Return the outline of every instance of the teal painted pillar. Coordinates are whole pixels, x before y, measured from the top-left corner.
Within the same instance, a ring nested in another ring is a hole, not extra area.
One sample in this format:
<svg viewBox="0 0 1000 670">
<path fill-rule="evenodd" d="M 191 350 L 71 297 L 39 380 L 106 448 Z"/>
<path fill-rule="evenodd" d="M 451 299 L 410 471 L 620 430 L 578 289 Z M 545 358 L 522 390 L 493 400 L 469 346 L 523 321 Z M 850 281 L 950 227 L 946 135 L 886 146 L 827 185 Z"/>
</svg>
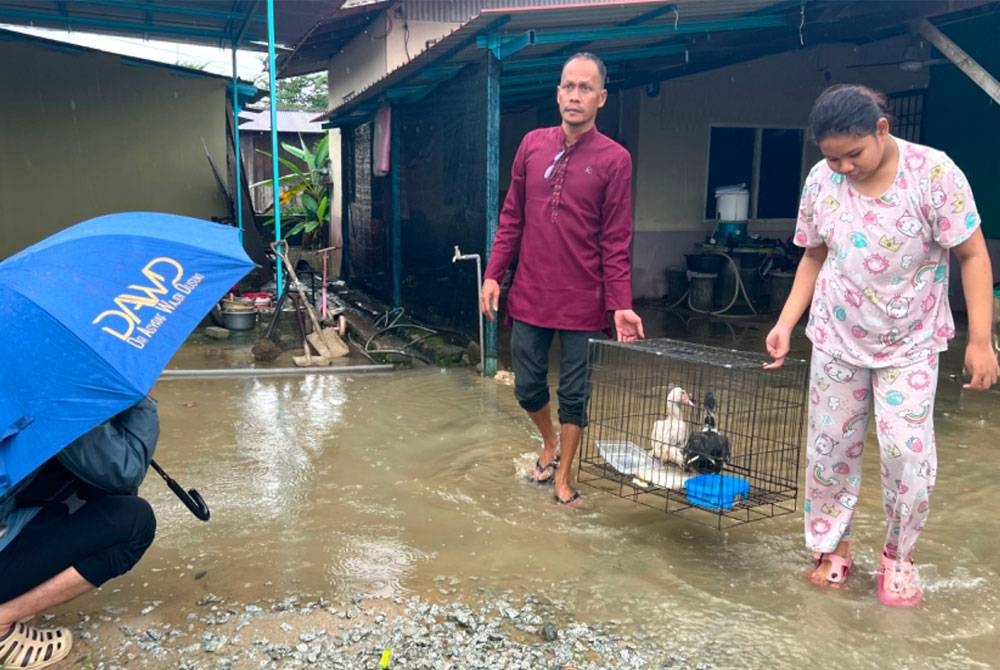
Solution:
<svg viewBox="0 0 1000 670">
<path fill-rule="evenodd" d="M 234 206 L 237 224 L 242 242 L 244 228 L 243 223 L 241 169 L 241 149 L 239 133 L 239 115 L 240 109 L 238 91 L 237 44 L 234 40 L 232 44 L 232 76 L 233 135 L 234 145 L 234 181 L 235 185 Z"/>
<path fill-rule="evenodd" d="M 402 274 L 401 189 L 401 143 L 399 135 L 400 125 L 398 118 L 398 108 L 394 106 L 391 110 L 390 125 L 390 169 L 392 210 L 391 229 L 392 296 L 393 307 L 398 308 L 402 306 L 401 288 Z"/>
<path fill-rule="evenodd" d="M 501 64 L 491 50 L 486 50 L 486 155 L 485 246 L 487 263 L 498 227 L 499 209 L 498 195 L 499 191 L 500 119 L 500 76 Z M 485 325 L 484 360 L 484 375 L 496 375 L 498 363 L 498 322 L 494 320 L 487 320 Z"/>
<path fill-rule="evenodd" d="M 270 112 L 272 160 L 272 178 L 273 186 L 275 239 L 276 243 L 281 241 L 281 223 L 279 169 L 279 150 L 277 120 L 276 69 L 274 17 L 274 0 L 267 0 L 268 47 Z M 276 293 L 279 297 L 283 292 L 283 268 L 280 259 L 276 262 Z"/>
</svg>

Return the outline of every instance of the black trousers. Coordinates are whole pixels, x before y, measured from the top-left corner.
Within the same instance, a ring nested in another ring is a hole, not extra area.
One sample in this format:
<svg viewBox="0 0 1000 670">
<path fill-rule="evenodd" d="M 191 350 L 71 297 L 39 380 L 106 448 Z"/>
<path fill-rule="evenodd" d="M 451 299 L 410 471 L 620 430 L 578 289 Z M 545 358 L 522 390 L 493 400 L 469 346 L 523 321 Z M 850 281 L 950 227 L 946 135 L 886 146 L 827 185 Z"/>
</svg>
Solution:
<svg viewBox="0 0 1000 670">
<path fill-rule="evenodd" d="M 550 402 L 550 394 L 547 379 L 550 351 L 554 336 L 558 333 L 560 349 L 558 397 L 559 401 L 558 416 L 560 424 L 571 424 L 583 427 L 587 425 L 587 407 L 590 391 L 587 375 L 589 339 L 607 339 L 600 331 L 581 331 L 557 330 L 538 327 L 515 320 L 512 325 L 512 360 L 515 376 L 515 396 L 522 408 L 529 412 L 538 411 Z"/>
<path fill-rule="evenodd" d="M 70 567 L 74 567 L 90 584 L 97 587 L 131 569 L 138 561 L 154 539 L 156 523 L 154 514 L 148 502 L 134 495 L 100 495 L 90 499 L 72 512 L 64 505 L 47 507 L 37 514 L 0 553 L 0 603 L 6 602 L 28 591 Z"/>
</svg>

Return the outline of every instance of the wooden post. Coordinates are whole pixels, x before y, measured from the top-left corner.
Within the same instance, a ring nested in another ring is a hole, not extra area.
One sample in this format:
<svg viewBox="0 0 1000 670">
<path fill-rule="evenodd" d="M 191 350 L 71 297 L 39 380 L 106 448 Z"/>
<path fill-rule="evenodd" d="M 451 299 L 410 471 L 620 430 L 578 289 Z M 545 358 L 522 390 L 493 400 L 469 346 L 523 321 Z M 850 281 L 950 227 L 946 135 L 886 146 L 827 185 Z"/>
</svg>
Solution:
<svg viewBox="0 0 1000 670">
<path fill-rule="evenodd" d="M 913 25 L 916 30 L 942 53 L 988 95 L 1000 105 L 1000 82 L 994 77 L 948 37 L 926 19 L 918 19 Z"/>
</svg>

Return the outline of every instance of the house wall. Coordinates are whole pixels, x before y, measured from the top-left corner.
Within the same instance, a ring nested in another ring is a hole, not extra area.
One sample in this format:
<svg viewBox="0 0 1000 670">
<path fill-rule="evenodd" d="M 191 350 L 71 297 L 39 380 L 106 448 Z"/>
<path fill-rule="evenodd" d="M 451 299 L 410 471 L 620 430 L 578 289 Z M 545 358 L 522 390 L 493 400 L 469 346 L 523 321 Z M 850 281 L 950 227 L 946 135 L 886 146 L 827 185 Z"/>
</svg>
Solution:
<svg viewBox="0 0 1000 670">
<path fill-rule="evenodd" d="M 0 257 L 11 254 L 71 224 L 105 213 L 134 210 L 156 210 L 204 218 L 227 215 L 226 206 L 205 157 L 206 145 L 217 166 L 226 164 L 226 81 L 198 76 L 182 76 L 162 68 L 134 65 L 116 55 L 81 51 L 70 47 L 57 49 L 27 40 L 0 41 L 0 88 L 3 92 L 0 119 Z"/>
<path fill-rule="evenodd" d="M 1000 158 L 1000 106 L 984 91 L 957 67 L 949 63 L 933 66 L 930 71 L 931 87 L 928 93 L 926 139 L 928 144 L 946 151 L 966 174 L 973 189 L 977 206 L 983 219 L 983 231 L 989 239 L 1000 240 Z M 944 26 L 943 31 L 994 77 L 1000 79 L 1000 49 L 995 42 L 1000 32 L 1000 15 L 991 15 L 976 21 Z M 956 129 L 969 129 L 973 132 L 956 132 Z"/>
<path fill-rule="evenodd" d="M 426 49 L 428 42 L 435 42 L 444 36 L 460 26 L 460 24 L 431 21 L 419 21 L 411 20 L 407 22 L 408 34 L 403 30 L 401 23 L 397 20 L 394 24 L 394 28 L 386 39 L 386 49 L 388 70 L 390 71 L 407 62 Z"/>
<path fill-rule="evenodd" d="M 402 22 L 397 18 L 390 21 L 379 19 L 364 32 L 351 40 L 341 53 L 331 60 L 328 70 L 329 103 L 332 108 L 341 105 L 354 94 L 359 93 L 424 50 L 427 41 L 439 39 L 459 25 L 453 23 L 418 21 L 408 21 L 408 36 Z"/>
<path fill-rule="evenodd" d="M 341 53 L 331 60 L 328 75 L 329 103 L 331 107 L 339 106 L 353 95 L 359 93 L 384 76 L 387 71 L 387 55 L 384 39 L 375 39 L 370 33 L 378 28 L 373 25 L 368 31 L 357 36 L 347 45 Z"/>
<path fill-rule="evenodd" d="M 1000 281 L 1000 188 L 1000 117 L 1000 107 L 985 92 L 953 64 L 935 65 L 930 70 L 931 85 L 927 101 L 926 142 L 932 146 L 946 151 L 965 173 L 972 188 L 982 220 L 982 227 L 992 259 L 994 281 Z M 1000 32 L 1000 16 L 990 15 L 976 21 L 944 26 L 942 30 L 994 77 L 1000 79 L 1000 51 L 996 44 L 996 37 Z M 961 286 L 960 268 L 952 255 L 950 290 L 953 308 L 963 309 L 965 304 Z M 955 132 L 966 128 L 968 132 Z"/>
<path fill-rule="evenodd" d="M 631 147 L 635 171 L 635 234 L 633 246 L 633 294 L 638 298 L 658 298 L 666 294 L 666 268 L 684 264 L 684 254 L 693 252 L 693 244 L 704 241 L 715 225 L 704 218 L 710 129 L 714 125 L 804 127 L 814 98 L 827 86 L 841 82 L 859 82 L 890 93 L 927 87 L 927 72 L 906 73 L 894 66 L 850 69 L 850 65 L 898 60 L 908 42 L 902 37 L 861 47 L 850 45 L 828 45 L 782 54 L 686 77 L 664 81 L 655 99 L 636 89 L 627 100 L 637 103 L 638 138 Z M 794 221 L 750 221 L 750 232 L 768 237 L 788 237 L 793 230 Z M 802 176 L 818 158 L 817 150 L 809 144 Z"/>
<path fill-rule="evenodd" d="M 379 19 L 369 27 L 368 31 L 357 36 L 346 46 L 343 52 L 330 61 L 328 72 L 329 107 L 342 105 L 351 95 L 359 93 L 424 50 L 428 41 L 436 41 L 461 24 L 437 21 L 407 20 L 408 32 L 404 31 L 402 21 L 396 16 L 388 20 Z M 339 129 L 330 130 L 329 152 L 331 164 L 332 191 L 330 240 L 332 245 L 338 246 L 342 243 L 341 216 L 343 201 L 343 179 L 341 157 L 342 138 Z"/>
</svg>

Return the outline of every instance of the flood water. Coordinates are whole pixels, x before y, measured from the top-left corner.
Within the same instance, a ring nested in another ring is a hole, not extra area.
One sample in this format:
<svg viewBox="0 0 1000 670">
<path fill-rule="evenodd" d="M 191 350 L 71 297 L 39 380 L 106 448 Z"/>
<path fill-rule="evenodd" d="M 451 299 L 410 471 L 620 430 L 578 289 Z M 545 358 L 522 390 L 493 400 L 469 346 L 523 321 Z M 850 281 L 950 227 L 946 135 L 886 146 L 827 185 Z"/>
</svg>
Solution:
<svg viewBox="0 0 1000 670">
<path fill-rule="evenodd" d="M 959 345 L 944 360 L 936 414 L 940 462 L 930 521 L 914 555 L 928 590 L 927 603 L 913 611 L 887 609 L 875 598 L 874 575 L 884 533 L 874 449 L 870 450 L 855 531 L 856 569 L 843 593 L 824 592 L 807 583 L 800 512 L 720 531 L 655 511 L 591 488 L 584 488 L 586 508 L 572 512 L 552 504 L 551 489 L 527 482 L 524 467 L 540 444 L 509 387 L 465 369 L 420 369 L 385 374 L 162 380 L 156 388 L 163 428 L 156 460 L 185 487 L 197 487 L 213 509 L 210 523 L 197 522 L 153 473 L 142 489 L 158 513 L 158 539 L 133 572 L 69 606 L 75 610 L 119 606 L 135 611 L 153 602 L 162 621 L 181 623 L 194 602 L 209 592 L 245 602 L 297 593 L 329 597 L 418 595 L 429 600 L 477 603 L 505 593 L 555 595 L 571 605 L 566 617 L 585 622 L 617 621 L 623 629 L 663 636 L 719 668 L 812 667 L 989 668 L 1000 656 L 1000 542 L 993 503 L 1000 464 L 1000 394 L 961 391 Z M 767 324 L 686 319 L 655 311 L 646 316 L 648 335 L 666 334 L 761 351 Z M 202 343 L 186 346 L 170 367 L 221 367 L 243 364 L 245 347 Z"/>
</svg>

